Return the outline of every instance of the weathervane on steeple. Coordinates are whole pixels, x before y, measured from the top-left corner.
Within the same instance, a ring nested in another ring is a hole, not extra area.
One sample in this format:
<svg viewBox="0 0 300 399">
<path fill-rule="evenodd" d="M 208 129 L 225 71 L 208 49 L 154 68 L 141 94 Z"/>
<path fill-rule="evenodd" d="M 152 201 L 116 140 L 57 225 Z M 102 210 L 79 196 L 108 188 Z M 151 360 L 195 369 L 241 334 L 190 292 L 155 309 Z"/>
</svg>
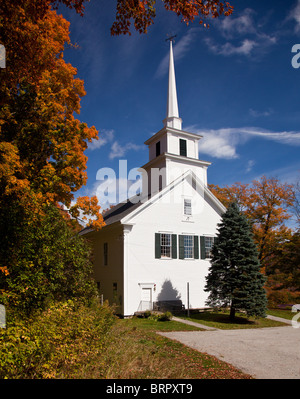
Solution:
<svg viewBox="0 0 300 399">
<path fill-rule="evenodd" d="M 173 36 L 166 35 L 169 36 L 166 40 L 165 38 L 165 41 L 175 42 L 175 40 L 174 40 L 176 36 L 177 38 L 177 35 L 171 35 Z"/>
</svg>

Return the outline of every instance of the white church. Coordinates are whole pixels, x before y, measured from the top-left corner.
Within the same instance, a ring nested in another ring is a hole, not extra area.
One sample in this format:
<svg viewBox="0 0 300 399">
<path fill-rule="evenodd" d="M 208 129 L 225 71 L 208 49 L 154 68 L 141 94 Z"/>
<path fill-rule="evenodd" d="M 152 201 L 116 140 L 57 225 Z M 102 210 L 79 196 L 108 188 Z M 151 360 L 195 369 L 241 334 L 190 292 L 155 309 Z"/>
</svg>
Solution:
<svg viewBox="0 0 300 399">
<path fill-rule="evenodd" d="M 182 121 L 179 116 L 177 98 L 172 42 L 170 41 L 169 76 L 167 107 L 167 115 L 163 123 L 163 128 L 145 142 L 149 149 L 149 160 L 141 169 L 143 177 L 143 190 L 138 196 L 115 206 L 103 214 L 106 225 L 98 232 L 86 227 L 82 232 L 93 242 L 94 264 L 94 277 L 101 295 L 112 304 L 117 306 L 116 312 L 126 317 L 140 311 L 155 309 L 159 310 L 187 308 L 203 308 L 208 294 L 204 289 L 210 263 L 210 253 L 217 231 L 217 225 L 226 209 L 210 191 L 207 186 L 207 169 L 210 163 L 200 160 L 198 154 L 198 143 L 202 136 L 182 130 Z"/>
</svg>

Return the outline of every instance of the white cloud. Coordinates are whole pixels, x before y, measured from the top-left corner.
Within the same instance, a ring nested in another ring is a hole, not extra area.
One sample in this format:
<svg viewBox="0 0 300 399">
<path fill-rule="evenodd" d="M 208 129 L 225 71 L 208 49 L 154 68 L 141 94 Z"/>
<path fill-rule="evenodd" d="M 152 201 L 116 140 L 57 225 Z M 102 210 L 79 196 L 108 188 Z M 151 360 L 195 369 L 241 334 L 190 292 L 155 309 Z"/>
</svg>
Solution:
<svg viewBox="0 0 300 399">
<path fill-rule="evenodd" d="M 255 161 L 253 160 L 249 160 L 247 163 L 246 173 L 248 173 L 252 170 L 254 165 L 255 165 Z"/>
<path fill-rule="evenodd" d="M 99 140 L 93 139 L 91 143 L 88 143 L 88 150 L 92 150 L 92 151 L 100 148 L 106 144 L 112 141 L 114 137 L 114 130 L 106 130 L 104 129 L 99 132 Z"/>
<path fill-rule="evenodd" d="M 237 33 L 239 34 L 243 34 L 256 33 L 256 29 L 254 19 L 255 11 L 249 8 L 246 8 L 241 15 L 235 18 L 229 17 L 230 18 L 225 18 L 218 23 L 218 27 L 224 36 L 230 37 L 230 38 L 234 37 Z"/>
<path fill-rule="evenodd" d="M 133 144 L 135 143 L 126 143 L 125 145 L 121 145 L 115 138 L 115 134 L 114 130 L 108 130 L 102 129 L 100 132 L 98 141 L 93 139 L 91 143 L 88 143 L 88 150 L 92 150 L 91 151 L 100 149 L 103 146 L 107 144 L 111 144 L 110 152 L 109 155 L 109 159 L 120 158 L 125 155 L 127 151 L 132 150 L 138 151 L 145 148 L 144 146 Z"/>
<path fill-rule="evenodd" d="M 228 159 L 233 159 L 238 158 L 236 151 L 236 147 L 238 143 L 238 136 L 228 133 L 227 129 L 218 129 L 220 130 L 201 131 L 197 131 L 197 133 L 201 134 L 204 138 L 200 141 L 199 146 L 200 152 L 206 154 L 211 155 L 217 158 Z"/>
<path fill-rule="evenodd" d="M 229 42 L 225 42 L 227 43 L 221 45 L 217 44 L 213 44 L 215 43 L 210 39 L 205 39 L 206 44 L 210 48 L 212 52 L 226 56 L 235 55 L 233 54 L 238 54 L 247 56 L 251 54 L 252 50 L 259 44 L 253 40 L 249 40 L 247 39 L 243 40 L 240 44 L 236 46 Z"/>
<path fill-rule="evenodd" d="M 245 55 L 249 55 L 252 51 L 252 50 L 259 44 L 252 40 L 244 39 L 240 46 L 236 46 L 236 47 L 229 43 L 226 43 L 223 49 L 223 54 L 225 55 L 240 54 Z"/>
<path fill-rule="evenodd" d="M 138 151 L 145 148 L 143 146 L 134 144 L 135 143 L 127 143 L 124 145 L 119 144 L 119 142 L 115 140 L 111 147 L 111 151 L 109 155 L 109 157 L 110 159 L 119 158 L 123 157 L 127 151 L 132 150 Z"/>
<path fill-rule="evenodd" d="M 209 38 L 203 39 L 213 53 L 225 56 L 240 55 L 248 57 L 254 54 L 261 54 L 278 41 L 275 33 L 269 34 L 261 31 L 263 24 L 258 24 L 254 17 L 256 13 L 251 9 L 247 8 L 236 18 L 229 17 L 219 22 L 216 26 L 224 39 L 226 40 L 225 43 L 221 43 L 221 39 L 218 43 Z"/>
<path fill-rule="evenodd" d="M 242 128 L 241 133 L 244 133 L 249 135 L 250 136 L 259 136 L 259 137 L 289 145 L 298 146 L 300 146 L 300 132 L 293 131 L 287 132 L 289 131 L 275 132 L 269 131 L 264 129 L 254 128 Z"/>
<path fill-rule="evenodd" d="M 251 108 L 249 110 L 249 114 L 253 117 L 257 118 L 258 117 L 267 117 L 273 114 L 273 110 L 270 108 L 266 109 L 268 110 L 262 111 L 255 110 Z"/>
<path fill-rule="evenodd" d="M 197 129 L 194 127 L 187 127 L 186 130 L 196 133 L 204 137 L 199 141 L 199 152 L 221 159 L 233 159 L 238 158 L 237 147 L 253 137 L 260 137 L 260 138 L 277 142 L 288 145 L 296 146 L 300 146 L 300 132 L 293 131 L 287 132 L 289 131 L 275 132 L 253 127 L 231 128 L 213 129 L 207 130 L 201 129 Z"/>
<path fill-rule="evenodd" d="M 290 12 L 287 18 L 287 20 L 294 20 L 295 24 L 296 22 L 295 29 L 295 33 L 299 33 L 300 31 L 300 0 L 298 0 L 296 5 Z"/>
</svg>

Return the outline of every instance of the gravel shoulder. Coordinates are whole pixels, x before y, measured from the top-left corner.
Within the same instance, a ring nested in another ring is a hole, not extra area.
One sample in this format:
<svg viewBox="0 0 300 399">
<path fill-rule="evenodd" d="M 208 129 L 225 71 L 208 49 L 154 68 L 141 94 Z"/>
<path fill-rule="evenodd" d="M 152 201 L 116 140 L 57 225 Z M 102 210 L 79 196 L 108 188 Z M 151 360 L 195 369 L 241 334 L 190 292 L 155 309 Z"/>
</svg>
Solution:
<svg viewBox="0 0 300 399">
<path fill-rule="evenodd" d="M 214 356 L 232 365 L 257 379 L 300 379 L 300 328 L 294 328 L 291 326 L 284 326 L 282 327 L 272 327 L 256 329 L 222 330 L 190 331 L 159 333 L 164 336 L 180 342 L 185 345 L 204 353 Z"/>
</svg>

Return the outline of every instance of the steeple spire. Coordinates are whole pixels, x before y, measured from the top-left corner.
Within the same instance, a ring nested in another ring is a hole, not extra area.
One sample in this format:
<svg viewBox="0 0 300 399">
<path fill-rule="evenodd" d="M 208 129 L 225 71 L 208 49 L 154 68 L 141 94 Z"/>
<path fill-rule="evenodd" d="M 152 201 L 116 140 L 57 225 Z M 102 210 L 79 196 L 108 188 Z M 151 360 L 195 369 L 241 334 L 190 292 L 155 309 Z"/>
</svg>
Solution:
<svg viewBox="0 0 300 399">
<path fill-rule="evenodd" d="M 174 59 L 173 55 L 172 40 L 174 38 L 170 38 L 170 45 L 169 68 L 169 75 L 168 88 L 167 109 L 167 113 L 166 118 L 163 122 L 165 127 L 169 127 L 181 130 L 182 126 L 182 121 L 179 117 L 177 97 L 176 83 L 175 76 Z"/>
</svg>

